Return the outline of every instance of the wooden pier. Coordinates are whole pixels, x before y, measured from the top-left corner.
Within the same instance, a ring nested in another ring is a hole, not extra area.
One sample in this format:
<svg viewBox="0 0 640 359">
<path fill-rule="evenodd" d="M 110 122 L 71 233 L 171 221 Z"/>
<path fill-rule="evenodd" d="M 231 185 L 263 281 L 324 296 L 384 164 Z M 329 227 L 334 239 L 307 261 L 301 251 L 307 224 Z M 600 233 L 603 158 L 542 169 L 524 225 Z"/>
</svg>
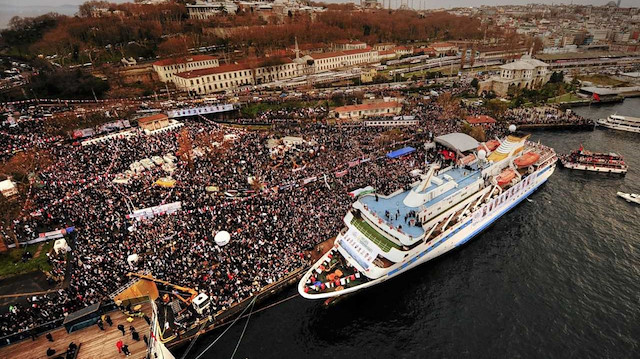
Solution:
<svg viewBox="0 0 640 359">
<path fill-rule="evenodd" d="M 63 359 L 68 346 L 72 342 L 79 346 L 77 359 L 86 359 L 125 358 L 124 354 L 118 352 L 116 344 L 120 339 L 127 345 L 132 355 L 126 358 L 136 359 L 145 359 L 147 348 L 142 338 L 149 335 L 149 327 L 145 319 L 141 317 L 134 317 L 132 322 L 127 321 L 128 316 L 119 310 L 108 313 L 114 323 L 111 327 L 104 322 L 104 332 L 95 325 L 69 334 L 63 327 L 51 331 L 54 341 L 50 342 L 46 339 L 45 334 L 41 335 L 33 341 L 29 339 L 4 347 L 0 348 L 0 358 L 23 359 L 46 359 L 57 358 L 60 354 Z M 141 337 L 139 341 L 133 340 L 129 328 L 132 324 Z M 151 315 L 151 307 L 149 303 L 144 302 L 141 310 L 149 316 Z M 53 348 L 56 352 L 53 356 L 47 357 L 46 353 L 48 348 Z M 116 328 L 120 324 L 124 325 L 126 332 L 125 336 Z"/>
</svg>

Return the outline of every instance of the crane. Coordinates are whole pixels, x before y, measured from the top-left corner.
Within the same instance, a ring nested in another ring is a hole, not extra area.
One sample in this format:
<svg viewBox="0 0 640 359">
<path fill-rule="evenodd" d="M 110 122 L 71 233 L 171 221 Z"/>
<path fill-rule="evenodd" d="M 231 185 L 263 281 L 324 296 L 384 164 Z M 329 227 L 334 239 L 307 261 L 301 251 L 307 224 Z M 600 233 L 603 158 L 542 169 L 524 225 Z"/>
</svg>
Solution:
<svg viewBox="0 0 640 359">
<path fill-rule="evenodd" d="M 184 293 L 189 293 L 190 297 L 186 299 L 176 293 L 173 293 L 176 297 L 187 305 L 190 305 L 195 297 L 198 296 L 198 292 L 191 288 L 176 285 L 164 280 L 158 279 L 150 275 L 132 272 L 127 274 L 128 277 L 136 277 L 144 280 L 153 281 L 151 282 L 162 284 L 168 287 Z"/>
</svg>

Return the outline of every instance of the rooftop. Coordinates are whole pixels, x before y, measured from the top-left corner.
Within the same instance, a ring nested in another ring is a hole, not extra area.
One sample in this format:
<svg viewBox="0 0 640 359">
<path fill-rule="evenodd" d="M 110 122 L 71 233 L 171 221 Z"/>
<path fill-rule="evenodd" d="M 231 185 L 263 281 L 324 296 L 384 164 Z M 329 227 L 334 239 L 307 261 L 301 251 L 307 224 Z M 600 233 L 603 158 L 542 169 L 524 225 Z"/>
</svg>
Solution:
<svg viewBox="0 0 640 359">
<path fill-rule="evenodd" d="M 194 56 L 179 57 L 163 59 L 157 61 L 152 64 L 158 66 L 166 66 L 171 65 L 188 63 L 201 61 L 212 60 L 217 60 L 218 58 L 213 56 L 207 55 L 192 55 Z"/>
<path fill-rule="evenodd" d="M 329 52 L 312 54 L 310 55 L 314 60 L 323 59 L 342 56 L 352 55 L 362 53 L 367 53 L 372 51 L 373 50 L 369 47 L 368 47 L 364 49 L 344 50 L 345 51 Z"/>
<path fill-rule="evenodd" d="M 201 69 L 185 72 L 178 73 L 174 76 L 176 76 L 187 79 L 205 76 L 213 74 L 219 74 L 224 73 L 251 69 L 252 67 L 247 64 L 228 64 L 221 66 Z"/>
<path fill-rule="evenodd" d="M 452 133 L 440 136 L 435 138 L 435 142 L 443 145 L 449 148 L 456 150 L 460 152 L 464 152 L 476 149 L 478 147 L 479 143 L 472 137 L 463 133 Z"/>
<path fill-rule="evenodd" d="M 455 47 L 455 45 L 451 43 L 445 42 L 437 42 L 431 44 L 430 47 L 435 49 L 437 48 L 454 47 Z"/>
<path fill-rule="evenodd" d="M 345 112 L 360 111 L 376 109 L 393 108 L 402 106 L 401 104 L 395 101 L 391 101 L 389 102 L 377 102 L 364 104 L 354 105 L 350 105 L 338 107 L 333 110 L 336 112 Z"/>
<path fill-rule="evenodd" d="M 529 57 L 525 55 L 519 60 L 509 63 L 500 66 L 501 69 L 512 70 L 533 70 L 539 67 L 548 67 L 549 65 L 542 61 Z"/>
<path fill-rule="evenodd" d="M 138 123 L 144 123 L 162 120 L 167 120 L 168 118 L 169 117 L 165 114 L 159 113 L 161 114 L 156 114 L 151 116 L 143 117 L 137 119 Z"/>
</svg>

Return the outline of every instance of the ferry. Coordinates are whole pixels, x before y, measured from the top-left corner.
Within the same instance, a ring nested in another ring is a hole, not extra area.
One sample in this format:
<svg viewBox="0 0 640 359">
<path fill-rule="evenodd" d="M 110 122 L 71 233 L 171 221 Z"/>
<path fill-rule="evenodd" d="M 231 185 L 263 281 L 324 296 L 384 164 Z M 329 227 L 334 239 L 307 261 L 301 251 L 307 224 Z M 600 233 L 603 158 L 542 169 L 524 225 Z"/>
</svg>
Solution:
<svg viewBox="0 0 640 359">
<path fill-rule="evenodd" d="M 620 192 L 620 191 L 616 194 L 620 197 L 624 199 L 628 202 L 633 202 L 639 204 L 640 204 L 640 195 L 638 194 L 632 193 L 628 193 Z"/>
<path fill-rule="evenodd" d="M 623 174 L 627 173 L 628 167 L 621 156 L 615 153 L 597 153 L 584 150 L 581 145 L 580 149 L 572 151 L 571 153 L 560 157 L 560 161 L 563 167 L 570 169 L 602 173 Z"/>
<path fill-rule="evenodd" d="M 602 126 L 606 128 L 630 132 L 640 133 L 640 118 L 628 116 L 613 114 L 605 119 L 601 119 L 597 120 L 597 124 Z"/>
<path fill-rule="evenodd" d="M 529 135 L 513 132 L 493 147 L 495 143 L 469 148 L 467 153 L 458 153 L 458 160 L 455 165 L 444 168 L 434 165 L 430 166 L 427 173 L 405 190 L 401 189 L 388 196 L 371 193 L 360 196 L 344 218 L 345 227 L 338 234 L 332 248 L 319 259 L 301 279 L 298 285 L 300 295 L 308 299 L 332 299 L 382 283 L 465 244 L 539 188 L 553 174 L 556 167 L 557 157 L 553 149 L 528 140 Z M 473 143 L 473 139 L 461 133 L 447 134 L 453 142 L 459 141 Z"/>
</svg>

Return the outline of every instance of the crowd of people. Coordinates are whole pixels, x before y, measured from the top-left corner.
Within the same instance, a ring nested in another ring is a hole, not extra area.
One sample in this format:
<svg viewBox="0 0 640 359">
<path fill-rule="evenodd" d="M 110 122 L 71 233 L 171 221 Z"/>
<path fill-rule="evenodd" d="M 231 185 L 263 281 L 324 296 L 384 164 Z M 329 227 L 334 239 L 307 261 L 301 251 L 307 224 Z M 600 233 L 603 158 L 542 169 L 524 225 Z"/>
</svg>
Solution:
<svg viewBox="0 0 640 359">
<path fill-rule="evenodd" d="M 441 119 L 442 109 L 436 101 L 417 101 L 403 113 L 416 116 L 420 122 L 419 130 L 344 126 L 315 120 L 327 113 L 325 108 L 281 110 L 264 114 L 264 119 L 273 120 L 270 131 L 250 131 L 224 126 L 203 118 L 186 120 L 184 127 L 149 136 L 142 133 L 85 146 L 67 144 L 45 147 L 56 163 L 38 173 L 38 186 L 33 188 L 27 211 L 14 221 L 13 230 L 22 241 L 33 239 L 41 232 L 74 226 L 77 231 L 66 258 L 52 257 L 56 276 L 67 276 L 69 285 L 53 293 L 29 298 L 29 306 L 15 304 L 10 312 L 0 313 L 0 336 L 30 329 L 95 303 L 109 300 L 109 295 L 128 282 L 127 273 L 148 270 L 154 277 L 210 294 L 214 313 L 227 308 L 280 279 L 295 269 L 309 264 L 308 251 L 320 242 L 332 238 L 343 226 L 342 219 L 352 202 L 349 191 L 371 185 L 380 193 L 389 194 L 416 181 L 409 172 L 441 159 L 438 153 L 424 149 L 423 144 L 436 136 L 460 130 L 460 119 Z M 179 159 L 171 174 L 159 166 L 117 182 L 135 161 L 174 153 Z M 300 136 L 305 142 L 289 149 L 296 155 L 286 160 L 271 155 L 267 143 L 279 143 L 284 136 Z M 172 214 L 158 215 L 142 220 L 127 218 L 134 210 L 180 201 L 180 210 Z M 417 149 L 413 154 L 390 160 L 385 154 L 407 144 Z M 219 231 L 231 232 L 231 242 L 224 246 L 215 245 L 214 238 Z M 176 182 L 173 186 L 154 186 L 159 177 L 171 176 Z M 126 260 L 134 253 L 140 258 L 132 263 Z"/>
<path fill-rule="evenodd" d="M 572 111 L 562 111 L 553 107 L 537 107 L 533 108 L 521 108 L 509 109 L 503 116 L 504 121 L 517 125 L 527 124 L 546 125 L 592 125 L 593 121 L 576 114 Z"/>
</svg>

